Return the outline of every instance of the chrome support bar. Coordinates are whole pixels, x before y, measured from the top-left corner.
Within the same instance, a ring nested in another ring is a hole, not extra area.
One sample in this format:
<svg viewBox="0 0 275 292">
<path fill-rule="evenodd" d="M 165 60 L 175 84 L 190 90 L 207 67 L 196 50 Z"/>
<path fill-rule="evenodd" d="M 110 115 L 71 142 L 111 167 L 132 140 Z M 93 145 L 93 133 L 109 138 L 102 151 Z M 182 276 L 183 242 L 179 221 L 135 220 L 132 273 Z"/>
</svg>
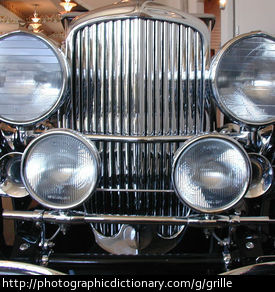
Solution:
<svg viewBox="0 0 275 292">
<path fill-rule="evenodd" d="M 160 193 L 173 194 L 176 192 L 173 190 L 166 190 L 160 189 L 162 190 L 146 189 L 123 189 L 105 188 L 97 188 L 96 191 L 99 192 L 111 192 L 128 193 Z"/>
<path fill-rule="evenodd" d="M 72 224 L 95 223 L 130 224 L 161 224 L 168 225 L 172 224 L 175 225 L 188 225 L 194 227 L 217 227 L 229 225 L 258 224 L 275 224 L 275 219 L 272 219 L 266 216 L 258 217 L 223 216 L 206 217 L 202 215 L 185 217 L 176 217 L 154 216 L 131 216 L 109 215 L 86 214 L 77 212 L 66 213 L 60 212 L 42 211 L 38 210 L 34 211 L 13 211 L 3 210 L 2 215 L 4 219 L 11 219 L 16 220 L 45 222 L 59 224 Z"/>
<path fill-rule="evenodd" d="M 106 135 L 86 134 L 84 133 L 85 137 L 93 141 L 106 142 L 114 142 L 135 143 L 164 143 L 183 142 L 187 141 L 195 137 L 193 136 L 195 135 L 169 136 L 168 135 L 162 136 L 128 136 L 110 135 Z M 251 133 L 248 131 L 242 131 L 244 132 L 234 133 L 224 133 L 237 140 L 241 140 L 246 141 L 250 139 Z M 223 132 L 220 133 L 224 134 Z"/>
<path fill-rule="evenodd" d="M 129 136 L 109 135 L 99 135 L 85 134 L 86 138 L 87 138 L 93 141 L 97 141 L 104 142 L 104 141 L 109 142 L 114 142 L 135 143 L 165 143 L 180 142 L 184 142 L 192 138 L 194 136 L 185 136 L 187 135 L 181 136 Z"/>
<path fill-rule="evenodd" d="M 89 139 L 95 142 L 110 142 L 133 143 L 169 143 L 178 142 L 178 143 L 187 141 L 194 137 L 195 135 L 170 136 L 166 135 L 160 136 L 142 136 L 124 135 L 126 136 L 118 135 L 92 134 L 88 134 L 84 132 L 83 134 Z M 27 131 L 23 133 L 19 132 L 15 134 L 8 140 L 13 143 L 16 139 L 16 136 L 21 135 L 20 141 L 23 145 L 27 145 L 29 141 L 30 141 L 40 136 L 42 132 Z M 241 140 L 246 141 L 250 139 L 251 132 L 246 131 L 238 133 L 233 133 L 221 132 L 221 134 L 225 134 L 237 140 Z"/>
</svg>

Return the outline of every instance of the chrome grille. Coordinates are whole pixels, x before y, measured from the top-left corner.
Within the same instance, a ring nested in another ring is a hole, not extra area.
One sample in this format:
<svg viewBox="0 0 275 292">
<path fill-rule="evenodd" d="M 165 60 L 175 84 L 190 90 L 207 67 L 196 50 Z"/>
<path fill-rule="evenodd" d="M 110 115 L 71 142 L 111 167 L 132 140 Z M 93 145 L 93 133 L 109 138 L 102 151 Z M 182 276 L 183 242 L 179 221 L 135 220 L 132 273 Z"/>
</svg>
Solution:
<svg viewBox="0 0 275 292">
<path fill-rule="evenodd" d="M 72 63 L 72 98 L 60 113 L 61 126 L 75 129 L 85 134 L 94 134 L 108 136 L 114 135 L 125 136 L 189 136 L 205 131 L 204 118 L 204 73 L 205 67 L 202 40 L 199 32 L 182 24 L 141 18 L 131 18 L 94 23 L 77 30 L 67 47 L 67 55 Z M 146 143 L 108 142 L 96 142 L 102 158 L 102 177 L 99 186 L 101 190 L 94 195 L 89 206 L 93 212 L 103 213 L 153 215 L 185 215 L 188 209 L 180 203 L 172 191 L 171 178 L 171 169 L 173 156 L 180 143 Z M 100 229 L 104 234 L 111 235 L 117 230 L 109 231 L 100 224 Z M 162 227 L 162 235 L 171 235 L 171 229 L 164 232 Z"/>
</svg>

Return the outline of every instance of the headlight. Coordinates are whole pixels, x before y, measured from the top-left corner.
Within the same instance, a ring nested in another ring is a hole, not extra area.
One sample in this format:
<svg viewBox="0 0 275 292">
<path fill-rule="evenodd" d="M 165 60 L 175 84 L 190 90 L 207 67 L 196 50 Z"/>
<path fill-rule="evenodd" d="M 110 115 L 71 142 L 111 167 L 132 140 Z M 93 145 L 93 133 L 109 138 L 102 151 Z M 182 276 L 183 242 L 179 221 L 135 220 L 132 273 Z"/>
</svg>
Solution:
<svg viewBox="0 0 275 292">
<path fill-rule="evenodd" d="M 64 56 L 52 43 L 41 37 L 28 32 L 24 32 L 18 31 L 0 37 L 0 120 L 9 123 L 17 125 L 25 125 L 34 123 L 42 120 L 55 111 L 60 105 L 63 99 L 62 98 L 65 94 L 68 81 L 68 67 Z"/>
<path fill-rule="evenodd" d="M 181 199 L 185 203 L 190 207 L 198 211 L 205 213 L 217 213 L 228 209 L 235 205 L 246 193 L 249 186 L 251 174 L 251 164 L 248 156 L 239 143 L 232 139 L 225 136 L 219 135 L 209 134 L 192 139 L 185 144 L 178 150 L 174 160 L 172 176 L 173 181 L 176 192 Z"/>
<path fill-rule="evenodd" d="M 212 64 L 211 69 L 212 89 L 217 102 L 222 111 L 234 120 L 251 125 L 265 125 L 275 122 L 275 38 L 263 33 L 250 33 L 238 37 L 229 42 L 224 47 L 217 55 Z"/>
<path fill-rule="evenodd" d="M 26 188 L 34 199 L 47 207 L 58 209 L 65 209 L 74 207 L 85 201 L 94 191 L 98 180 L 100 160 L 98 152 L 93 143 L 81 135 L 71 130 L 51 130 L 40 136 L 30 143 L 23 154 L 21 168 L 21 175 Z"/>
</svg>

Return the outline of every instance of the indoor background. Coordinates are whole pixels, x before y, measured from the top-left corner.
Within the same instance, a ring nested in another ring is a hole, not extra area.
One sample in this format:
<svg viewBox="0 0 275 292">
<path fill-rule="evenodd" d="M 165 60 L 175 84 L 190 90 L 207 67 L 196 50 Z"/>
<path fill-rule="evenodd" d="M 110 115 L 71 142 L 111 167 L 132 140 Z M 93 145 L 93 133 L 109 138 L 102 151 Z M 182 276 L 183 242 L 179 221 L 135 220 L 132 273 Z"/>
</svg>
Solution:
<svg viewBox="0 0 275 292">
<path fill-rule="evenodd" d="M 158 2 L 195 14 L 213 14 L 216 19 L 216 24 L 212 34 L 212 52 L 215 53 L 226 41 L 239 34 L 257 30 L 261 30 L 275 35 L 274 15 L 275 5 L 275 0 L 173 0 L 155 0 Z M 73 14 L 82 13 L 88 11 L 110 4 L 120 0 L 25 0 L 0 0 L 0 35 L 14 30 L 21 29 L 35 30 L 39 33 L 46 35 L 60 44 L 64 41 L 66 33 L 62 25 L 61 20 L 66 13 Z M 66 11 L 64 5 L 70 6 L 70 2 L 73 4 L 70 12 Z M 38 25 L 33 22 L 34 14 L 39 18 Z"/>
</svg>

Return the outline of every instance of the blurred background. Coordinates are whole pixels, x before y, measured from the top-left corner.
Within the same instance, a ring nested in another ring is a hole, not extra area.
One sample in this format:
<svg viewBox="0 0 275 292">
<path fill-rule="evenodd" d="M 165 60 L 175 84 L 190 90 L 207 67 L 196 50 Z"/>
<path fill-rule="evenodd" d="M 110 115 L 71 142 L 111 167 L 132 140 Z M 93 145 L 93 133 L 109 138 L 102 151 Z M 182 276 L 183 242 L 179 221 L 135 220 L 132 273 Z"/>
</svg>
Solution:
<svg viewBox="0 0 275 292">
<path fill-rule="evenodd" d="M 215 15 L 215 27 L 212 33 L 212 54 L 215 54 L 224 43 L 233 37 L 240 34 L 256 30 L 261 30 L 275 35 L 274 13 L 275 9 L 275 0 L 171 0 L 153 0 L 155 1 L 190 13 L 199 15 L 206 14 Z M 121 0 L 0 0 L 0 35 L 18 29 L 26 29 L 46 35 L 60 44 L 64 41 L 66 33 L 61 21 L 65 15 L 71 15 L 72 17 L 79 13 L 90 11 Z"/>
</svg>

